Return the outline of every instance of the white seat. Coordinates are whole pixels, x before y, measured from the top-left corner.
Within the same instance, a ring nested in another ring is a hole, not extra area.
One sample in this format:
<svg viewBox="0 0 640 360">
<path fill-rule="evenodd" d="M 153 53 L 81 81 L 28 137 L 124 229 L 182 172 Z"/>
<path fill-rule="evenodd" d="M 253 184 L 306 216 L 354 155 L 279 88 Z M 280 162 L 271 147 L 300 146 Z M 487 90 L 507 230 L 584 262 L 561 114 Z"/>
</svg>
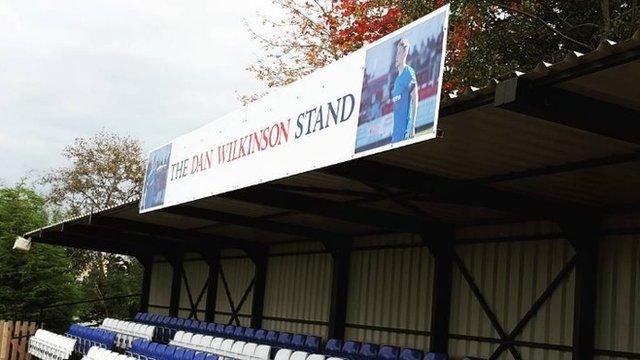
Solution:
<svg viewBox="0 0 640 360">
<path fill-rule="evenodd" d="M 200 348 L 204 351 L 208 351 L 208 350 L 213 339 L 213 337 L 209 335 L 204 335 L 206 336 L 203 336 L 200 342 Z"/>
<path fill-rule="evenodd" d="M 242 360 L 248 360 L 252 359 L 254 354 L 257 347 L 257 343 L 245 343 L 244 348 L 243 347 L 241 356 Z"/>
<path fill-rule="evenodd" d="M 232 356 L 237 359 L 241 357 L 246 342 L 242 341 L 235 341 L 233 345 L 230 352 L 231 352 Z"/>
<path fill-rule="evenodd" d="M 231 357 L 231 350 L 233 346 L 234 342 L 234 340 L 230 339 L 225 339 L 222 343 L 220 347 L 219 352 L 223 357 L 227 357 L 227 356 Z"/>
<path fill-rule="evenodd" d="M 267 345 L 262 345 L 262 344 L 257 346 L 254 352 L 253 357 L 254 359 L 263 360 L 269 360 L 269 358 L 271 351 L 271 346 Z"/>
<path fill-rule="evenodd" d="M 194 334 L 191 339 L 189 343 L 189 347 L 197 349 L 200 349 L 200 343 L 202 339 L 203 335 L 201 334 Z"/>
<path fill-rule="evenodd" d="M 345 360 L 345 359 L 338 357 L 330 357 L 325 360 Z"/>
<path fill-rule="evenodd" d="M 222 343 L 224 340 L 224 339 L 219 337 L 215 337 L 211 342 L 210 347 L 210 349 L 216 350 L 216 351 L 221 349 Z"/>
<path fill-rule="evenodd" d="M 174 335 L 173 339 L 170 342 L 170 344 L 175 345 L 173 344 L 177 345 L 182 343 L 182 338 L 184 334 L 184 331 L 177 331 Z"/>
<path fill-rule="evenodd" d="M 296 351 L 292 353 L 290 357 L 290 360 L 306 360 L 309 354 L 307 352 L 303 351 Z"/>
<path fill-rule="evenodd" d="M 326 356 L 321 354 L 312 354 L 307 357 L 307 360 L 326 360 Z"/>
<path fill-rule="evenodd" d="M 184 333 L 182 338 L 181 343 L 183 347 L 189 347 L 190 342 L 191 344 L 191 339 L 193 335 L 193 334 L 189 332 L 185 332 L 187 333 Z"/>
<path fill-rule="evenodd" d="M 279 349 L 274 358 L 274 360 L 290 360 L 290 358 L 292 354 L 292 350 L 288 349 Z"/>
<path fill-rule="evenodd" d="M 116 359 L 117 360 L 128 360 L 128 357 L 125 355 L 121 354 L 117 356 Z"/>
</svg>

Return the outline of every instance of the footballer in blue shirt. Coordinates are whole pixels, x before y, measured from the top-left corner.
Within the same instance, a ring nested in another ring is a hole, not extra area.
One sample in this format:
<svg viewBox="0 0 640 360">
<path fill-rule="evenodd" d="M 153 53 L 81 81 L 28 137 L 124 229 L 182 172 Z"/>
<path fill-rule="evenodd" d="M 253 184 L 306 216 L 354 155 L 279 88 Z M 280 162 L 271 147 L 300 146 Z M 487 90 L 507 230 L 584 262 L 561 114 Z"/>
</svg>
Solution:
<svg viewBox="0 0 640 360">
<path fill-rule="evenodd" d="M 396 54 L 395 63 L 398 74 L 395 79 L 392 92 L 393 110 L 394 121 L 391 142 L 393 143 L 411 138 L 415 135 L 415 122 L 417 114 L 418 96 L 418 89 L 416 77 L 414 69 L 406 63 L 410 44 L 407 39 L 402 39 L 398 42 Z"/>
</svg>

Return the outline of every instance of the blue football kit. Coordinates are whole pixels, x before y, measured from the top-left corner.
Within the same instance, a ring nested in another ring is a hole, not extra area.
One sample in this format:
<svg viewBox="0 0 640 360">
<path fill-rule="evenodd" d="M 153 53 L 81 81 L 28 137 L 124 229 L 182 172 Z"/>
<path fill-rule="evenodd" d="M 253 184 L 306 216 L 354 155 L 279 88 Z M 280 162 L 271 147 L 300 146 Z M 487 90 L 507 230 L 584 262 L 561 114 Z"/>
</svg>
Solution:
<svg viewBox="0 0 640 360">
<path fill-rule="evenodd" d="M 413 113 L 411 110 L 411 95 L 413 90 L 417 83 L 416 79 L 415 72 L 410 66 L 405 65 L 404 70 L 395 78 L 392 94 L 394 118 L 392 137 L 391 142 L 395 142 L 407 139 L 411 136 L 414 124 Z"/>
</svg>

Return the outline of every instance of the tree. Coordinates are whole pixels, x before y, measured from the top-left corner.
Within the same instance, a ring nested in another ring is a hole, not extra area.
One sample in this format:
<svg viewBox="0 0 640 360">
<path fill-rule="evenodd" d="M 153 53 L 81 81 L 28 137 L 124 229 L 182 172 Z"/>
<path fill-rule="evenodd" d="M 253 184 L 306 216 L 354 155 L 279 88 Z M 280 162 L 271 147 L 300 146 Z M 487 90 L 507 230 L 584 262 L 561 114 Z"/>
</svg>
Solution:
<svg viewBox="0 0 640 360">
<path fill-rule="evenodd" d="M 605 39 L 620 40 L 629 38 L 638 27 L 640 19 L 640 6 L 637 1 L 593 0 L 523 0 L 519 1 L 451 0 L 451 13 L 444 85 L 446 91 L 461 90 L 471 85 L 481 86 L 494 77 L 500 77 L 514 70 L 529 70 L 542 61 L 558 61 L 569 51 L 587 52 L 594 49 Z M 284 10 L 286 20 L 277 23 L 264 21 L 276 30 L 271 36 L 256 35 L 258 31 L 252 31 L 264 46 L 268 47 L 266 58 L 248 69 L 270 86 L 278 86 L 292 81 L 396 29 L 430 12 L 446 3 L 442 0 L 339 0 L 324 2 L 313 1 L 275 0 L 275 4 Z"/>
<path fill-rule="evenodd" d="M 69 160 L 70 165 L 53 170 L 43 177 L 41 182 L 50 188 L 48 201 L 62 208 L 66 216 L 76 216 L 134 200 L 139 197 L 144 175 L 144 163 L 141 143 L 135 139 L 102 131 L 89 138 L 77 138 L 72 145 L 65 148 L 62 155 Z M 82 284 L 82 292 L 88 300 L 101 299 L 101 302 L 83 307 L 82 314 L 86 319 L 94 319 L 104 316 L 127 317 L 132 303 L 121 300 L 111 302 L 104 299 L 115 296 L 138 293 L 141 285 L 141 275 L 140 266 L 135 259 L 122 255 L 76 249 L 69 249 L 74 272 Z"/>
<path fill-rule="evenodd" d="M 24 183 L 20 182 L 14 188 L 0 188 L 0 319 L 26 315 L 33 320 L 40 308 L 57 303 L 77 301 L 79 295 L 77 285 L 74 278 L 70 272 L 71 262 L 63 247 L 40 244 L 34 244 L 28 253 L 12 250 L 13 242 L 17 236 L 46 225 L 47 219 L 45 208 L 45 200 L 33 190 L 25 187 Z M 49 328 L 65 329 L 74 314 L 74 308 L 66 306 L 46 310 L 45 319 Z"/>
</svg>

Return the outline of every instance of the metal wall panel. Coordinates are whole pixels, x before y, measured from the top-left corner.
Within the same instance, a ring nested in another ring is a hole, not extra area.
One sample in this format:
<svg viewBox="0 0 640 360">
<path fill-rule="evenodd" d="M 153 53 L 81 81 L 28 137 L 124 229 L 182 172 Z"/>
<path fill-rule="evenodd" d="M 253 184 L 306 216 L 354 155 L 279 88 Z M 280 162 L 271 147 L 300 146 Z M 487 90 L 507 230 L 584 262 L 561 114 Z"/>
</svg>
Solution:
<svg viewBox="0 0 640 360">
<path fill-rule="evenodd" d="M 153 305 L 168 307 L 170 303 L 171 287 L 173 268 L 168 262 L 158 262 L 153 264 L 151 276 L 149 299 L 150 310 L 155 313 L 168 314 L 168 309 L 162 309 L 154 308 Z"/>
<path fill-rule="evenodd" d="M 623 235 L 621 236 L 608 236 L 600 243 L 597 314 L 596 319 L 596 349 L 611 350 L 625 352 L 640 353 L 640 235 Z M 613 357 L 599 357 L 599 359 L 617 359 Z"/>
<path fill-rule="evenodd" d="M 546 240 L 457 245 L 455 250 L 461 258 L 504 330 L 509 333 L 570 259 L 574 253 L 570 243 L 553 235 Z M 573 270 L 530 321 L 516 340 L 522 341 L 571 346 L 572 340 L 574 279 Z M 498 335 L 458 269 L 454 267 L 450 332 L 456 335 L 465 335 L 499 339 Z M 559 230 L 553 223 L 524 223 L 489 227 L 469 228 L 457 232 L 457 237 L 467 239 L 493 237 L 526 236 L 557 234 Z M 498 346 L 487 342 L 452 340 L 449 347 L 451 356 L 455 359 L 468 355 L 489 357 Z M 523 359 L 571 359 L 571 353 L 518 346 Z M 504 352 L 500 359 L 511 359 L 511 354 Z"/>
<path fill-rule="evenodd" d="M 402 333 L 402 330 L 428 331 L 430 326 L 433 273 L 433 260 L 426 247 L 410 247 L 406 248 L 357 250 L 352 253 L 347 310 L 347 325 L 346 338 L 354 340 L 422 349 L 428 349 L 429 339 L 426 335 Z M 414 243 L 420 239 L 416 236 L 404 235 L 378 237 L 369 241 L 359 240 L 357 246 L 405 243 Z M 389 331 L 388 328 L 398 329 L 400 331 Z"/>
<path fill-rule="evenodd" d="M 229 287 L 229 291 L 235 307 L 238 307 L 240 301 L 245 291 L 251 283 L 254 276 L 255 267 L 252 261 L 246 257 L 240 258 L 221 259 L 220 264 L 222 272 L 223 271 Z M 221 275 L 218 280 L 218 286 L 216 304 L 216 311 L 224 314 L 216 314 L 216 322 L 225 323 L 229 323 L 230 317 L 231 309 Z M 241 314 L 250 316 L 252 303 L 253 290 L 251 289 L 239 312 Z M 244 317 L 239 317 L 242 326 L 248 326 L 250 323 L 250 318 Z"/>
<path fill-rule="evenodd" d="M 330 308 L 332 262 L 330 254 L 299 254 L 298 255 L 272 256 L 268 260 L 267 271 L 264 313 L 265 317 L 283 318 L 313 321 L 328 321 Z M 271 319 L 264 322 L 265 328 L 296 333 L 312 334 L 326 337 L 327 327 L 319 324 L 306 324 L 289 321 L 280 321 Z M 287 247 L 279 246 L 278 253 L 302 250 L 298 244 Z"/>
<path fill-rule="evenodd" d="M 197 317 L 200 320 L 204 319 L 204 313 L 206 305 L 206 284 L 208 279 L 209 265 L 203 260 L 191 260 L 183 262 L 184 276 L 182 282 L 182 286 L 180 294 L 180 308 L 191 308 L 191 302 L 197 305 L 198 312 Z M 189 318 L 190 311 L 180 310 L 180 316 L 183 317 Z M 187 289 L 187 283 L 191 294 L 191 300 Z M 185 284 L 185 278 L 187 281 Z"/>
</svg>

